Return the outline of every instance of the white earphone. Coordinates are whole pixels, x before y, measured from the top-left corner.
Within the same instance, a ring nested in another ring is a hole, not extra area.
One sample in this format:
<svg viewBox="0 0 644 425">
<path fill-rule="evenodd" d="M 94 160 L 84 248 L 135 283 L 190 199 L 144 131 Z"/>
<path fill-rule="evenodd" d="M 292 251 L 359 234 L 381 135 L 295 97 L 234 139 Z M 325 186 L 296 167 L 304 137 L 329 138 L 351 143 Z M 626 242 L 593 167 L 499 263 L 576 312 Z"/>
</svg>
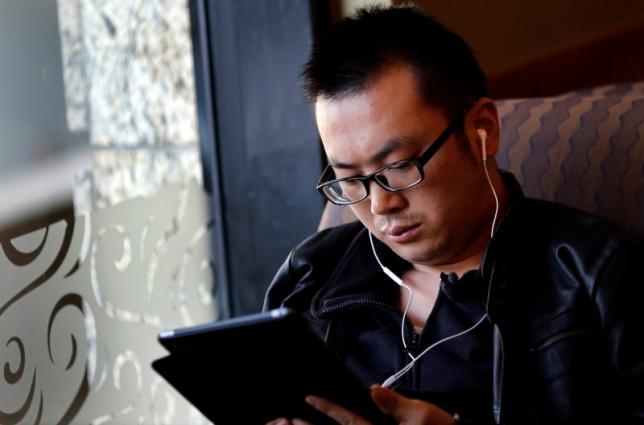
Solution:
<svg viewBox="0 0 644 425">
<path fill-rule="evenodd" d="M 486 141 L 487 137 L 487 133 L 485 129 L 481 128 L 477 128 L 477 132 L 479 136 L 479 138 L 481 142 L 481 153 L 482 161 L 485 163 L 487 159 Z"/>
<path fill-rule="evenodd" d="M 487 168 L 487 148 L 486 150 L 487 131 L 482 128 L 477 128 L 477 132 L 481 143 L 481 157 L 483 164 L 484 171 L 490 188 L 494 197 L 496 206 L 490 234 L 490 237 L 492 237 L 496 228 L 496 222 L 498 217 L 499 207 L 499 201 L 498 196 L 494 187 Z"/>
<path fill-rule="evenodd" d="M 381 385 L 384 387 L 389 387 L 397 381 L 411 369 L 415 363 L 419 359 L 432 349 L 441 344 L 450 340 L 461 336 L 468 333 L 473 330 L 481 324 L 487 316 L 487 312 L 471 327 L 463 331 L 440 340 L 434 343 L 421 352 L 418 356 L 414 356 L 408 351 L 404 333 L 405 319 L 413 298 L 413 290 L 399 277 L 393 273 L 390 269 L 383 265 L 376 252 L 372 234 L 369 231 L 369 237 L 373 253 L 378 263 L 385 274 L 397 284 L 409 292 L 410 296 L 403 313 L 401 324 L 401 338 L 403 346 L 411 359 L 411 362 L 385 380 Z"/>
<path fill-rule="evenodd" d="M 473 326 L 463 331 L 440 340 L 429 346 L 418 355 L 414 356 L 408 352 L 411 362 L 394 374 L 385 380 L 382 384 L 383 387 L 389 387 L 398 380 L 412 368 L 416 361 L 432 349 L 441 344 L 449 340 L 459 337 L 468 333 L 475 329 L 484 321 L 487 316 L 487 304 L 486 307 L 486 312 Z M 404 335 L 404 328 L 407 312 L 411 304 L 413 297 L 413 290 L 399 277 L 393 273 L 390 269 L 383 265 L 377 254 L 373 240 L 373 235 L 369 231 L 369 237 L 373 253 L 379 265 L 384 273 L 392 280 L 410 293 L 410 297 L 403 312 L 401 327 L 401 337 L 404 348 L 408 349 Z M 490 177 L 487 167 L 487 155 L 486 144 L 487 134 L 486 130 L 482 128 L 476 129 L 481 142 L 481 157 L 488 183 L 494 197 L 496 206 L 490 236 L 493 236 L 499 211 L 499 199 Z M 489 303 L 489 296 L 492 278 L 490 278 L 488 285 L 488 298 L 487 302 Z"/>
</svg>

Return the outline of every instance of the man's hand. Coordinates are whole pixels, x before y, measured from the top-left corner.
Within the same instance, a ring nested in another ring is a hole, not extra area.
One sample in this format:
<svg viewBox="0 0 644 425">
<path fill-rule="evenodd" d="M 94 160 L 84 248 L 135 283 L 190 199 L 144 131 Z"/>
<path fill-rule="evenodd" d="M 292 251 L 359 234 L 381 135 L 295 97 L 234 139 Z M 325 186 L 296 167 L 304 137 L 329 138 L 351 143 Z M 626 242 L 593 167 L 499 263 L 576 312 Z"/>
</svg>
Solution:
<svg viewBox="0 0 644 425">
<path fill-rule="evenodd" d="M 372 397 L 380 409 L 385 413 L 390 415 L 401 425 L 455 425 L 456 421 L 453 415 L 433 404 L 415 399 L 406 398 L 395 392 L 386 388 L 374 384 L 371 388 L 371 393 Z"/>
<path fill-rule="evenodd" d="M 401 425 L 455 425 L 455 419 L 452 415 L 433 404 L 418 400 L 404 397 L 395 392 L 374 384 L 371 388 L 371 396 L 381 411 L 391 416 Z M 368 421 L 351 411 L 337 404 L 322 398 L 310 395 L 306 397 L 306 402 L 316 409 L 330 417 L 342 425 L 371 425 Z M 268 425 L 312 425 L 305 421 L 298 419 L 287 420 L 283 419 L 274 420 Z"/>
</svg>

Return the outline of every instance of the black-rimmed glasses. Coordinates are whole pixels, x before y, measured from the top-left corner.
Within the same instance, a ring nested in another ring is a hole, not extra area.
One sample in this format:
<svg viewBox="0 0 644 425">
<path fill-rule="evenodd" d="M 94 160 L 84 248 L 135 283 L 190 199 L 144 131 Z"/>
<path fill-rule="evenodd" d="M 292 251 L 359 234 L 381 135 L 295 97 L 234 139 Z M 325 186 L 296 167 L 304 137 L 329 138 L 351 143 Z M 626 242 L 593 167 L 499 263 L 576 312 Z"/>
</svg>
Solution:
<svg viewBox="0 0 644 425">
<path fill-rule="evenodd" d="M 469 104 L 448 126 L 426 150 L 419 157 L 399 161 L 386 165 L 365 176 L 355 176 L 333 180 L 334 175 L 333 168 L 328 164 L 317 184 L 317 190 L 332 203 L 339 205 L 350 205 L 366 199 L 370 194 L 369 183 L 372 179 L 382 188 L 391 192 L 398 192 L 415 186 L 421 183 L 425 178 L 424 167 L 449 138 L 456 128 L 460 126 L 469 108 Z"/>
</svg>

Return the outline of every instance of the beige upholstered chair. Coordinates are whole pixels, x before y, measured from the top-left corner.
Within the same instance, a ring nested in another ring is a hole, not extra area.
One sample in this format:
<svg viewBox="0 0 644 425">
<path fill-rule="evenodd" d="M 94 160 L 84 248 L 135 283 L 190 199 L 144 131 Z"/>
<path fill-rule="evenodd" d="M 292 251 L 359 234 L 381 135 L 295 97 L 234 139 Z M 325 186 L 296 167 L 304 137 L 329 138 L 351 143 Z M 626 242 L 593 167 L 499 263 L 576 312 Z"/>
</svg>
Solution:
<svg viewBox="0 0 644 425">
<path fill-rule="evenodd" d="M 502 100 L 497 102 L 501 125 L 501 147 L 496 159 L 500 168 L 511 171 L 521 184 L 527 196 L 555 201 L 592 213 L 603 216 L 634 232 L 644 235 L 644 82 L 639 83 L 604 86 L 588 90 L 567 93 L 556 97 Z M 348 208 L 335 206 L 329 203 L 325 208 L 319 228 L 331 227 L 355 219 Z"/>
</svg>

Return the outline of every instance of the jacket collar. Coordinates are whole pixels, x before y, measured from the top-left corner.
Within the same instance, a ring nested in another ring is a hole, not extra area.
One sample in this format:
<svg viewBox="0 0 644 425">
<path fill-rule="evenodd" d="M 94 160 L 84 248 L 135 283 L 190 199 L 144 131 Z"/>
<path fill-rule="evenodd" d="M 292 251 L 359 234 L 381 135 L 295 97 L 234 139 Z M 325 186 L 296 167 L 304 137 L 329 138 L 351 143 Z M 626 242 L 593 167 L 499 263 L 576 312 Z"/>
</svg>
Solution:
<svg viewBox="0 0 644 425">
<path fill-rule="evenodd" d="M 313 300 L 312 311 L 317 316 L 324 316 L 334 309 L 348 303 L 356 303 L 366 301 L 391 304 L 397 294 L 397 285 L 386 276 L 375 258 L 370 245 L 368 230 L 363 227 L 353 240 L 339 264 L 327 282 L 320 290 Z M 397 255 L 383 243 L 374 238 L 374 245 L 379 257 L 384 265 L 399 275 L 411 267 L 409 263 Z"/>
<path fill-rule="evenodd" d="M 488 277 L 491 272 L 490 268 L 492 264 L 491 260 L 494 258 L 496 252 L 503 243 L 506 240 L 511 236 L 521 213 L 525 198 L 520 186 L 514 175 L 506 171 L 501 171 L 501 176 L 508 195 L 508 207 L 503 217 L 500 217 L 496 230 L 493 237 L 488 244 L 482 262 L 482 269 L 484 277 Z"/>
<path fill-rule="evenodd" d="M 483 280 L 489 288 L 484 300 L 488 314 L 493 315 L 504 305 L 504 297 L 506 286 L 509 281 L 503 277 L 510 273 L 506 269 L 519 260 L 517 255 L 513 255 L 512 250 L 507 248 L 515 245 L 518 231 L 522 230 L 525 204 L 525 198 L 519 183 L 511 173 L 502 170 L 501 175 L 508 194 L 508 208 L 505 214 L 501 219 L 492 239 L 489 243 L 483 258 L 481 266 L 481 273 Z M 508 257 L 513 257 L 513 260 L 508 260 Z"/>
</svg>

